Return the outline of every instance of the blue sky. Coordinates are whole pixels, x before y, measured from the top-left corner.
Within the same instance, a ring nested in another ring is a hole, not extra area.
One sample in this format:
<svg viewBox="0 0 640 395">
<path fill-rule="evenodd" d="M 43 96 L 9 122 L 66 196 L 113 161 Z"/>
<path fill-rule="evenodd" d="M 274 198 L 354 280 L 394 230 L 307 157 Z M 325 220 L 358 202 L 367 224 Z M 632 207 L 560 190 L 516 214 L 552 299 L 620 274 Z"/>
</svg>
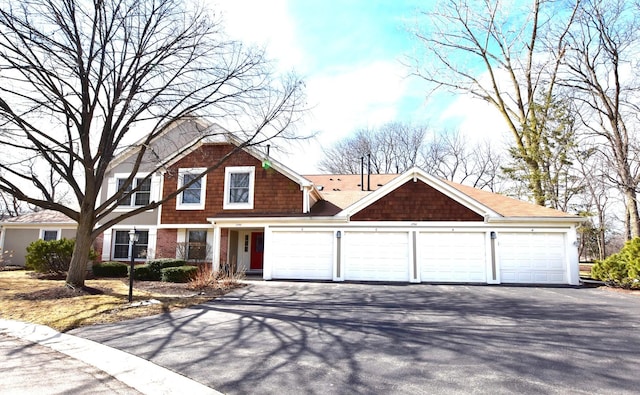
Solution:
<svg viewBox="0 0 640 395">
<path fill-rule="evenodd" d="M 265 46 L 269 57 L 275 60 L 282 71 L 294 70 L 305 80 L 310 111 L 306 121 L 298 127 L 302 133 L 318 132 L 318 138 L 301 146 L 292 147 L 290 155 L 279 158 L 292 169 L 304 174 L 317 173 L 317 163 L 322 157 L 322 149 L 347 136 L 359 128 L 372 127 L 392 121 L 427 123 L 437 130 L 447 128 L 468 129 L 473 125 L 474 133 L 481 135 L 495 134 L 496 115 L 483 104 L 469 98 L 441 94 L 427 98 L 427 87 L 419 78 L 409 77 L 410 69 L 402 62 L 419 50 L 419 44 L 408 30 L 414 27 L 419 11 L 429 7 L 430 2 L 405 0 L 372 1 L 358 0 L 343 1 L 293 0 L 215 0 L 214 9 L 220 10 L 229 35 L 249 43 Z"/>
</svg>

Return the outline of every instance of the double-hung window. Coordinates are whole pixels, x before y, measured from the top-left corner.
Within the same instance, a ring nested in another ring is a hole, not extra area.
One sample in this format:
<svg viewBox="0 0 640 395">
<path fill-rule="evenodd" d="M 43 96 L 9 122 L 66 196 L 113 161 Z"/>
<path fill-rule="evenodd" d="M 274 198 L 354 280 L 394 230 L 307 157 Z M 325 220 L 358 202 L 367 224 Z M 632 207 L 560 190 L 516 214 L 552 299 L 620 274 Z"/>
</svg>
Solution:
<svg viewBox="0 0 640 395">
<path fill-rule="evenodd" d="M 207 169 L 203 168 L 190 168 L 186 169 L 179 169 L 178 181 L 177 188 L 181 188 L 187 184 L 186 188 L 178 195 L 176 208 L 180 210 L 188 210 L 192 209 L 196 210 L 200 210 L 204 209 L 206 186 L 206 176 L 198 177 Z"/>
<path fill-rule="evenodd" d="M 207 230 L 188 230 L 187 253 L 187 260 L 197 260 L 201 261 L 207 258 Z"/>
<path fill-rule="evenodd" d="M 254 191 L 255 167 L 246 166 L 248 167 L 226 167 L 225 172 L 224 209 L 253 209 L 254 205 Z"/>
<path fill-rule="evenodd" d="M 135 178 L 129 186 L 125 189 L 125 194 L 136 188 L 137 191 L 128 196 L 125 196 L 118 204 L 118 206 L 143 206 L 149 204 L 151 192 L 151 178 Z M 117 188 L 118 190 L 122 189 L 126 182 L 127 178 L 117 178 Z"/>
<path fill-rule="evenodd" d="M 43 229 L 41 232 L 41 239 L 45 241 L 51 241 L 58 240 L 59 232 L 59 230 Z"/>
<path fill-rule="evenodd" d="M 129 232 L 127 229 L 122 231 L 114 231 L 114 240 L 113 259 L 130 259 L 130 243 Z M 135 259 L 145 259 L 147 254 L 148 244 L 148 231 L 144 230 L 136 230 L 136 234 L 138 235 L 138 240 L 133 251 L 133 255 Z"/>
</svg>

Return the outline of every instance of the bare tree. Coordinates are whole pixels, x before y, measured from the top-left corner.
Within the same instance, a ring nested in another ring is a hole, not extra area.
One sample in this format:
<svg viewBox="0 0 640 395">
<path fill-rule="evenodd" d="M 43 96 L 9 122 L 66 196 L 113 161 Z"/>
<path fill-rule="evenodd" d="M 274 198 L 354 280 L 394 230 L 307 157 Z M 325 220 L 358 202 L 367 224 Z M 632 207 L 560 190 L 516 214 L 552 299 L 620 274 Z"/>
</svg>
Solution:
<svg viewBox="0 0 640 395">
<path fill-rule="evenodd" d="M 330 147 L 323 149 L 325 158 L 320 161 L 318 165 L 321 170 L 336 174 L 359 174 L 361 171 L 362 158 L 374 151 L 377 143 L 374 134 L 375 132 L 369 129 L 358 129 L 353 136 L 340 140 L 335 143 Z"/>
<path fill-rule="evenodd" d="M 446 131 L 435 135 L 423 145 L 422 154 L 422 162 L 426 171 L 438 177 L 482 189 L 486 189 L 496 192 L 500 191 L 501 156 L 496 151 L 488 142 L 472 144 L 466 135 L 458 131 Z"/>
<path fill-rule="evenodd" d="M 25 211 L 22 202 L 18 201 L 15 197 L 7 194 L 3 192 L 0 192 L 0 221 L 8 218 L 17 216 L 21 214 Z"/>
<path fill-rule="evenodd" d="M 426 13 L 428 19 L 423 30 L 415 33 L 426 49 L 425 60 L 416 60 L 416 74 L 433 84 L 435 89 L 445 88 L 456 93 L 469 94 L 488 102 L 500 112 L 513 137 L 513 152 L 524 168 L 524 181 L 535 203 L 542 205 L 549 204 L 548 196 L 553 192 L 545 182 L 545 165 L 539 155 L 546 147 L 544 138 L 554 99 L 558 73 L 565 50 L 564 38 L 573 22 L 579 0 L 570 9 L 560 8 L 557 3 L 540 0 L 535 0 L 525 6 L 518 2 L 490 1 L 445 0 L 439 3 L 433 12 Z"/>
<path fill-rule="evenodd" d="M 338 174 L 357 174 L 361 172 L 362 159 L 364 160 L 366 172 L 370 163 L 372 173 L 381 174 L 400 173 L 418 164 L 419 154 L 424 138 L 428 128 L 423 125 L 412 125 L 395 122 L 383 125 L 378 128 L 370 128 L 357 130 L 354 135 L 337 142 L 332 146 L 324 150 L 325 158 L 320 161 L 319 166 L 323 171 Z"/>
<path fill-rule="evenodd" d="M 107 0 L 96 2 L 81 0 L 28 0 L 18 3 L 2 0 L 0 11 L 0 143 L 4 154 L 0 161 L 0 190 L 28 204 L 61 212 L 78 222 L 75 248 L 67 278 L 68 286 L 84 286 L 87 258 L 93 241 L 101 232 L 124 219 L 160 205 L 194 183 L 197 179 L 147 205 L 125 213 L 114 213 L 114 207 L 137 191 L 133 186 L 137 171 L 149 164 L 150 148 L 155 139 L 178 121 L 194 117 L 217 120 L 232 126 L 238 149 L 290 134 L 290 125 L 299 115 L 302 97 L 300 81 L 291 76 L 278 83 L 262 50 L 248 48 L 224 35 L 219 21 L 209 10 L 188 1 L 174 0 Z M 134 152 L 131 175 L 107 201 L 98 203 L 98 193 L 113 157 L 138 138 L 142 137 Z M 60 203 L 51 174 L 61 178 L 68 185 L 73 204 Z M 227 156 L 209 163 L 203 175 L 221 165 Z M 205 138 L 214 129 L 201 127 L 199 138 Z M 165 165 L 160 161 L 153 164 L 158 171 Z"/>
<path fill-rule="evenodd" d="M 611 230 L 608 212 L 611 201 L 611 185 L 609 173 L 608 161 L 596 144 L 586 144 L 579 148 L 576 156 L 578 168 L 583 180 L 585 188 L 581 213 L 591 218 L 589 222 L 581 226 L 579 230 L 581 234 L 581 251 L 585 250 L 590 251 L 589 255 L 594 256 L 601 260 L 606 258 L 607 254 L 606 243 L 608 234 Z"/>
<path fill-rule="evenodd" d="M 640 219 L 637 200 L 637 189 L 640 182 L 640 161 L 637 135 L 635 131 L 640 125 L 637 118 L 640 111 L 640 86 L 636 77 L 634 67 L 640 48 L 640 22 L 637 17 L 638 6 L 624 0 L 603 1 L 599 0 L 586 0 L 581 3 L 580 11 L 577 17 L 578 22 L 567 36 L 568 48 L 564 61 L 569 70 L 563 77 L 562 83 L 572 94 L 575 101 L 580 104 L 579 114 L 582 125 L 590 134 L 598 137 L 604 144 L 611 169 L 615 171 L 615 184 L 624 196 L 628 221 L 626 234 L 632 237 L 640 236 Z"/>
</svg>

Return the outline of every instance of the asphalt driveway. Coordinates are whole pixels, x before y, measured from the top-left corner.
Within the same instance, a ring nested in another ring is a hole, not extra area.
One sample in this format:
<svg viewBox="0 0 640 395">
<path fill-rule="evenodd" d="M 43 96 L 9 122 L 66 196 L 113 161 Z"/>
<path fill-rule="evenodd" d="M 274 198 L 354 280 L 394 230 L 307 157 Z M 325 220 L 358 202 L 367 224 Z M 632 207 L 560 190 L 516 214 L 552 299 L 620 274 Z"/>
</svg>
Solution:
<svg viewBox="0 0 640 395">
<path fill-rule="evenodd" d="M 292 394 L 309 393 L 335 394 L 412 393 L 637 393 L 640 386 L 640 297 L 598 289 L 414 284 L 406 285 L 275 282 L 257 282 L 209 303 L 173 313 L 113 324 L 81 328 L 70 332 L 129 352 L 185 375 L 222 392 L 231 394 L 264 393 Z"/>
</svg>

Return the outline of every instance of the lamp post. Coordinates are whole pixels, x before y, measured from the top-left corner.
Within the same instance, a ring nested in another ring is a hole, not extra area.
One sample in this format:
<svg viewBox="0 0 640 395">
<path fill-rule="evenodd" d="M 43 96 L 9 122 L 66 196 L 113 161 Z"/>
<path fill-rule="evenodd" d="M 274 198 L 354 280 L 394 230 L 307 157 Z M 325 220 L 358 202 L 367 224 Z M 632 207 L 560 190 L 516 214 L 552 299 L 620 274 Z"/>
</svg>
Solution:
<svg viewBox="0 0 640 395">
<path fill-rule="evenodd" d="M 131 258 L 130 262 L 129 279 L 129 303 L 133 302 L 132 301 L 133 286 L 134 270 L 134 264 L 135 256 L 134 252 L 136 244 L 138 240 L 138 235 L 136 232 L 135 228 L 129 231 L 129 238 L 131 247 L 130 250 L 130 254 Z"/>
</svg>

